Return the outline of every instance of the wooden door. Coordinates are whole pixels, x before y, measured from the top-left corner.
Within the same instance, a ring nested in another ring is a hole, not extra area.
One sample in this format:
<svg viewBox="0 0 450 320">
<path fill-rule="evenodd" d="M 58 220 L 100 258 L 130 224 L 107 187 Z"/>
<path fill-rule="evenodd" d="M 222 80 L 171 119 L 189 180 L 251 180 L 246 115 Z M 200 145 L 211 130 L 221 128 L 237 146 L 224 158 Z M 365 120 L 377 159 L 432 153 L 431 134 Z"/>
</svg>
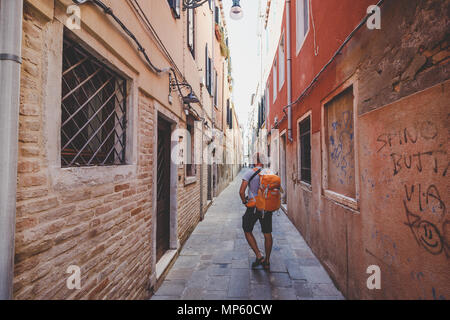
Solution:
<svg viewBox="0 0 450 320">
<path fill-rule="evenodd" d="M 170 178 L 171 150 L 171 131 L 170 124 L 166 121 L 158 117 L 158 143 L 157 166 L 157 210 L 156 233 L 156 246 L 157 262 L 170 247 Z"/>
</svg>

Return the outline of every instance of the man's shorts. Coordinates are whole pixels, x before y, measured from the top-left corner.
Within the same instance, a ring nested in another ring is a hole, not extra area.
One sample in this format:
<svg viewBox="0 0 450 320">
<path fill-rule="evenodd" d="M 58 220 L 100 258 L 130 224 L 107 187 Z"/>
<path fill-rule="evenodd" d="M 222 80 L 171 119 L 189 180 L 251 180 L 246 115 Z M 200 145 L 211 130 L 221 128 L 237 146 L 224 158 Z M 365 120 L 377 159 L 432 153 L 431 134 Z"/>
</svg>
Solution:
<svg viewBox="0 0 450 320">
<path fill-rule="evenodd" d="M 272 232 L 272 212 L 266 212 L 263 217 L 262 212 L 256 210 L 256 208 L 247 208 L 247 209 L 242 219 L 242 225 L 244 232 L 252 232 L 255 224 L 259 220 L 260 222 L 262 233 L 267 234 Z"/>
</svg>

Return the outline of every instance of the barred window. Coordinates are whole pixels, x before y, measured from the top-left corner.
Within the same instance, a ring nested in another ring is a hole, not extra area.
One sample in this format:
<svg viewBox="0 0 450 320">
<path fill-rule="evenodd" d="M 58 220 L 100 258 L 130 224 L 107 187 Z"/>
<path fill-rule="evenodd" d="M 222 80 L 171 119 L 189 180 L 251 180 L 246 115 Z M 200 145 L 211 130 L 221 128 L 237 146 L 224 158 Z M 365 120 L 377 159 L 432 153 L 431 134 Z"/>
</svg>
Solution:
<svg viewBox="0 0 450 320">
<path fill-rule="evenodd" d="M 188 9 L 187 12 L 187 42 L 188 48 L 192 55 L 195 60 L 195 13 L 194 9 Z"/>
<path fill-rule="evenodd" d="M 90 54 L 74 41 L 65 36 L 63 51 L 62 98 L 61 106 L 62 110 L 61 135 L 61 167 L 101 166 L 125 164 L 126 136 L 126 110 L 127 84 L 125 79 L 100 62 L 97 58 Z"/>
<path fill-rule="evenodd" d="M 311 184 L 311 125 L 310 118 L 309 116 L 299 123 L 299 132 L 300 154 L 299 163 L 300 173 L 300 177 L 301 181 Z"/>
<path fill-rule="evenodd" d="M 186 176 L 190 177 L 196 175 L 195 160 L 195 131 L 194 120 L 192 117 L 188 117 L 187 122 L 187 133 L 188 131 L 186 142 Z"/>
<path fill-rule="evenodd" d="M 174 17 L 178 19 L 180 18 L 180 0 L 168 0 L 169 5 L 172 10 Z"/>
</svg>

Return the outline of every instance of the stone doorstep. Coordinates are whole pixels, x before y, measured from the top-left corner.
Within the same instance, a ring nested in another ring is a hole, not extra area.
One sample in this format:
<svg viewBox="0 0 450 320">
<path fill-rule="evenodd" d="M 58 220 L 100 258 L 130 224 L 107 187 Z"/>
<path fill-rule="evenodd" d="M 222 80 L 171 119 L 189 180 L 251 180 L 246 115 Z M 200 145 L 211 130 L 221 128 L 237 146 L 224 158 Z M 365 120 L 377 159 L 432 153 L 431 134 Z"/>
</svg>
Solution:
<svg viewBox="0 0 450 320">
<path fill-rule="evenodd" d="M 156 279 L 159 280 L 159 278 L 163 275 L 167 268 L 170 264 L 173 259 L 176 255 L 177 254 L 177 250 L 168 250 L 161 258 L 156 265 Z"/>
</svg>

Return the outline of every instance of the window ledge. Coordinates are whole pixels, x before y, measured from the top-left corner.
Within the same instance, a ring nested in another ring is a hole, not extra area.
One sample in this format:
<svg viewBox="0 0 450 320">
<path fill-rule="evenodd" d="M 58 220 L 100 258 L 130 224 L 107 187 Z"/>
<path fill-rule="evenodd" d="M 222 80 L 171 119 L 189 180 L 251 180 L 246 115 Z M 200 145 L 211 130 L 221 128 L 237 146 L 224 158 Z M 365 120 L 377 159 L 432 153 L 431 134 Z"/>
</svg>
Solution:
<svg viewBox="0 0 450 320">
<path fill-rule="evenodd" d="M 330 190 L 326 190 L 324 191 L 325 197 L 329 199 L 345 206 L 351 209 L 355 213 L 359 214 L 359 206 L 357 200 L 354 199 L 337 193 Z"/>
<path fill-rule="evenodd" d="M 115 182 L 117 177 L 120 176 L 126 179 L 136 174 L 137 166 L 135 165 L 112 165 L 114 166 L 109 166 L 77 167 L 63 168 L 55 166 L 50 169 L 51 181 L 55 189 L 62 190 L 72 189 L 88 185 L 89 186 L 95 186 Z"/>
<path fill-rule="evenodd" d="M 185 182 L 184 184 L 185 186 L 193 184 L 197 182 L 197 177 L 195 176 L 191 176 L 193 177 L 185 177 Z"/>
<path fill-rule="evenodd" d="M 312 192 L 312 185 L 306 182 L 302 181 L 300 181 L 300 184 L 301 188 L 305 190 L 306 191 Z"/>
</svg>

